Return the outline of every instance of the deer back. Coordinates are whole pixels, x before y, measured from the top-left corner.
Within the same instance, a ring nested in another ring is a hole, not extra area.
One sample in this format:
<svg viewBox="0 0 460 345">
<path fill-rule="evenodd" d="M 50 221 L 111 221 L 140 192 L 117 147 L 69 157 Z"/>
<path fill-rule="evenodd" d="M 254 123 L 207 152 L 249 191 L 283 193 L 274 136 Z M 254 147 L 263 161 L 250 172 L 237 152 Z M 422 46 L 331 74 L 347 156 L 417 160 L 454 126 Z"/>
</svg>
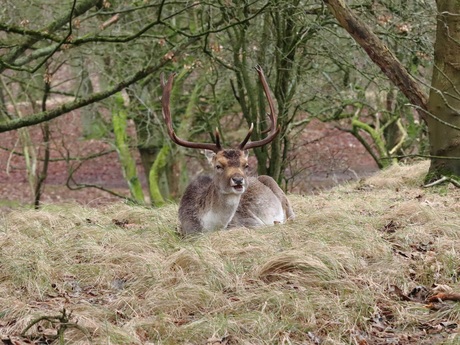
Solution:
<svg viewBox="0 0 460 345">
<path fill-rule="evenodd" d="M 249 178 L 249 185 L 247 191 L 242 197 L 237 210 L 229 226 L 230 227 L 237 227 L 241 226 L 248 227 L 254 227 L 266 225 L 272 225 L 284 223 L 288 220 L 293 219 L 295 216 L 289 201 L 284 192 L 270 176 L 262 175 L 262 176 Z"/>
</svg>

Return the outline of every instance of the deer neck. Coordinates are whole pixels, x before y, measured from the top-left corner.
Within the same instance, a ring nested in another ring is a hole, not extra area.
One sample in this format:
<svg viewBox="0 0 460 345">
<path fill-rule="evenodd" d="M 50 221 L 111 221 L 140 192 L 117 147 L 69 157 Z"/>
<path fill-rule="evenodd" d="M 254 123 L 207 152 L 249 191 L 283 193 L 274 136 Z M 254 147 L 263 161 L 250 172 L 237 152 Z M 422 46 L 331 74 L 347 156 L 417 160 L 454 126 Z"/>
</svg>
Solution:
<svg viewBox="0 0 460 345">
<path fill-rule="evenodd" d="M 226 228 L 233 217 L 238 207 L 241 198 L 241 194 L 227 193 L 222 193 L 214 184 L 210 184 L 206 199 L 206 205 L 202 219 L 202 225 L 205 230 L 211 231 Z"/>
</svg>

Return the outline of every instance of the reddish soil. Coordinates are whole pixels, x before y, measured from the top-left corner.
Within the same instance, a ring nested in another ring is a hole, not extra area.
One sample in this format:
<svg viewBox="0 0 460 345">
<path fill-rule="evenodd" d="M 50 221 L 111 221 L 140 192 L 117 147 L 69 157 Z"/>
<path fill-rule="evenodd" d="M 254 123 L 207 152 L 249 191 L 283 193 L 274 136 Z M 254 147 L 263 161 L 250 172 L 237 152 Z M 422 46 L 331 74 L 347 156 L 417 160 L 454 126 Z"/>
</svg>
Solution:
<svg viewBox="0 0 460 345">
<path fill-rule="evenodd" d="M 313 193 L 328 188 L 330 188 L 338 184 L 368 176 L 378 170 L 377 164 L 375 162 L 359 141 L 351 134 L 337 128 L 332 124 L 327 124 L 314 120 L 302 131 L 300 138 L 296 140 L 291 151 L 292 156 L 290 162 L 289 171 L 285 174 L 291 176 L 292 181 L 289 182 L 289 190 L 296 193 Z"/>
<path fill-rule="evenodd" d="M 118 161 L 117 154 L 111 144 L 98 140 L 83 140 L 80 132 L 81 122 L 78 110 L 54 120 L 50 125 L 52 138 L 51 145 L 51 160 L 45 186 L 41 199 L 42 203 L 50 203 L 75 201 L 80 203 L 94 205 L 110 202 L 119 198 L 96 188 L 86 188 L 79 190 L 70 190 L 66 185 L 69 171 L 76 168 L 81 164 L 80 168 L 74 173 L 74 178 L 77 183 L 98 185 L 126 196 L 130 195 Z M 288 190 L 297 193 L 311 193 L 345 181 L 368 175 L 377 170 L 376 164 L 362 146 L 352 135 L 314 120 L 302 133 L 292 149 L 288 175 Z M 22 145 L 18 139 L 19 131 L 0 134 L 0 207 L 32 203 L 32 195 L 28 180 Z M 44 150 L 40 126 L 26 129 L 32 137 L 33 145 L 29 150 L 35 150 L 41 158 Z M 139 174 L 145 187 L 145 179 L 137 152 L 134 150 L 138 165 Z M 87 161 L 82 158 L 108 151 L 109 153 Z M 42 170 L 42 162 L 38 161 L 38 171 Z"/>
<path fill-rule="evenodd" d="M 72 112 L 52 121 L 50 126 L 51 132 L 51 160 L 44 189 L 41 200 L 45 203 L 75 201 L 83 203 L 93 203 L 97 204 L 109 202 L 118 198 L 95 188 L 86 188 L 78 190 L 70 190 L 66 185 L 70 170 L 78 168 L 74 175 L 74 180 L 80 184 L 95 184 L 118 192 L 128 196 L 127 189 L 118 160 L 117 154 L 109 143 L 98 140 L 86 140 L 82 139 L 80 130 L 81 124 L 78 112 Z M 18 139 L 18 131 L 4 133 L 0 137 L 0 202 L 7 205 L 16 203 L 25 204 L 32 204 L 32 193 L 28 182 L 26 166 L 22 147 Z M 39 157 L 43 157 L 44 148 L 40 125 L 27 129 L 33 139 L 34 145 L 33 149 L 38 153 Z M 110 152 L 93 159 L 85 160 L 83 158 L 104 152 Z M 37 172 L 41 171 L 43 163 L 39 161 Z"/>
</svg>

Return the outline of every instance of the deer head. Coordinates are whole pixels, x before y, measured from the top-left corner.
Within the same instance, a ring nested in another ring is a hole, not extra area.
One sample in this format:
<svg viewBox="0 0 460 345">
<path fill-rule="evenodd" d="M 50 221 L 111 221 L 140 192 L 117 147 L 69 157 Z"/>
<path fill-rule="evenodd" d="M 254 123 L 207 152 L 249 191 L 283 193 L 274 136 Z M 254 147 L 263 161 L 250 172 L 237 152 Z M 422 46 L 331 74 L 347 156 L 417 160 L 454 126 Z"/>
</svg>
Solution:
<svg viewBox="0 0 460 345">
<path fill-rule="evenodd" d="M 215 130 L 215 143 L 197 143 L 184 140 L 178 137 L 174 131 L 172 121 L 170 110 L 170 96 L 175 74 L 171 74 L 166 83 L 162 80 L 163 93 L 162 98 L 162 103 L 163 117 L 167 127 L 168 134 L 172 141 L 181 146 L 196 149 L 204 149 L 206 156 L 214 169 L 214 182 L 222 194 L 240 194 L 244 193 L 247 187 L 247 180 L 246 175 L 248 167 L 248 150 L 254 148 L 263 146 L 273 141 L 279 131 L 273 101 L 271 97 L 269 88 L 262 69 L 259 65 L 255 67 L 257 72 L 269 105 L 270 112 L 267 114 L 270 119 L 270 128 L 264 132 L 269 134 L 263 139 L 256 141 L 249 141 L 254 128 L 252 123 L 246 136 L 240 144 L 234 149 L 223 149 L 220 142 L 220 135 L 218 129 Z"/>
</svg>

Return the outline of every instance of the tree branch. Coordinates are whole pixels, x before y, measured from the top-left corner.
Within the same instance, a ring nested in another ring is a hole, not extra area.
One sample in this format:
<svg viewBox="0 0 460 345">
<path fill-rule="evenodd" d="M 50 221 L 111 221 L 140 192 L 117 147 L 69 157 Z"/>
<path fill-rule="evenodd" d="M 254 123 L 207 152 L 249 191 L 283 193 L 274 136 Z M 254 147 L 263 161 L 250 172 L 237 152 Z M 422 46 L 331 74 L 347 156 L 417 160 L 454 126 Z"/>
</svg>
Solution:
<svg viewBox="0 0 460 345">
<path fill-rule="evenodd" d="M 51 120 L 71 111 L 82 107 L 105 99 L 157 71 L 170 62 L 172 58 L 178 55 L 187 47 L 198 40 L 198 38 L 193 38 L 171 51 L 164 56 L 159 63 L 150 65 L 143 69 L 138 71 L 133 75 L 123 80 L 111 88 L 101 92 L 91 94 L 90 96 L 66 103 L 58 107 L 51 110 L 42 112 L 25 117 L 11 120 L 0 124 L 0 133 L 38 124 L 47 121 Z"/>
<path fill-rule="evenodd" d="M 125 195 L 116 192 L 100 185 L 84 183 L 80 183 L 76 182 L 74 178 L 74 174 L 80 169 L 84 162 L 79 162 L 76 167 L 72 167 L 68 172 L 67 180 L 66 181 L 66 185 L 68 189 L 73 191 L 80 190 L 88 188 L 94 188 L 100 190 L 109 194 L 116 197 L 127 200 L 133 203 L 138 203 L 138 201 Z"/>
<path fill-rule="evenodd" d="M 366 52 L 373 62 L 379 66 L 382 71 L 401 91 L 412 103 L 421 109 L 426 109 L 428 95 L 421 89 L 421 85 L 414 79 L 400 62 L 383 42 L 374 34 L 369 26 L 368 26 L 356 16 L 343 0 L 323 0 L 327 5 L 339 23 L 354 39 Z M 421 117 L 426 119 L 426 113 L 420 112 Z"/>
<path fill-rule="evenodd" d="M 69 22 L 73 18 L 80 16 L 99 3 L 100 0 L 85 0 L 76 4 L 72 11 L 72 16 L 68 13 L 59 18 L 40 31 L 44 31 L 42 32 L 52 33 L 56 31 Z M 9 66 L 13 66 L 16 59 L 23 54 L 26 50 L 30 48 L 36 43 L 42 39 L 42 37 L 36 36 L 30 36 L 25 42 L 8 54 L 1 59 L 0 60 L 0 74 L 4 72 Z"/>
<path fill-rule="evenodd" d="M 0 31 L 3 31 L 7 33 L 11 33 L 20 34 L 26 36 L 30 36 L 35 37 L 39 40 L 46 39 L 57 42 L 59 42 L 60 38 L 47 32 L 44 32 L 36 30 L 32 30 L 24 28 L 25 27 L 11 25 L 7 25 L 4 23 L 0 23 Z"/>
</svg>

